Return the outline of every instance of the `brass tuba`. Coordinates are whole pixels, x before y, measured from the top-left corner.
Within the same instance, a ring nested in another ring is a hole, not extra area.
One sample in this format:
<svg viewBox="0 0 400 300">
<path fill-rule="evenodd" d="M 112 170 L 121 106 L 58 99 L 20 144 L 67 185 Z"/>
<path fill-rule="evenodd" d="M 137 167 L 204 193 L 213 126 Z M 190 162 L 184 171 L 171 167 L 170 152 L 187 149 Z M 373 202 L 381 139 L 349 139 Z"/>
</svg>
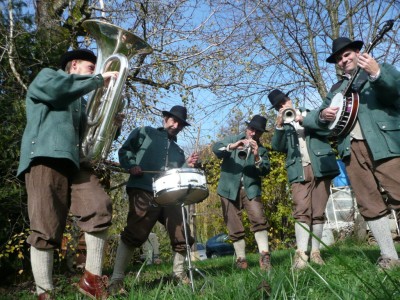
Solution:
<svg viewBox="0 0 400 300">
<path fill-rule="evenodd" d="M 121 112 L 125 105 L 122 95 L 123 87 L 128 75 L 129 60 L 136 54 L 150 54 L 153 50 L 147 43 L 135 35 L 119 27 L 104 21 L 91 19 L 83 22 L 82 26 L 93 36 L 96 41 L 98 49 L 96 68 L 93 74 L 100 74 L 110 71 L 119 71 L 118 79 L 112 78 L 107 88 L 103 87 L 97 89 L 90 94 L 87 107 L 87 125 L 82 142 L 82 148 L 83 160 L 95 163 L 105 159 L 107 157 L 118 128 L 114 123 L 116 115 Z"/>
</svg>

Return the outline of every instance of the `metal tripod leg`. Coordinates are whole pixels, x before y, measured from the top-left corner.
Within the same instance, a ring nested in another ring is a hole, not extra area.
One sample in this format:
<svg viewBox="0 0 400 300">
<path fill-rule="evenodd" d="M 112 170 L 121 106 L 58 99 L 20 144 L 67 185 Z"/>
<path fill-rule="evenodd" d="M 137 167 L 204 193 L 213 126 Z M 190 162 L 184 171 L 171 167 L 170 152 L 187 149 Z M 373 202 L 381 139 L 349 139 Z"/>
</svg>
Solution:
<svg viewBox="0 0 400 300">
<path fill-rule="evenodd" d="M 195 271 L 199 274 L 206 280 L 206 276 L 197 268 L 193 268 L 191 260 L 191 249 L 189 241 L 188 232 L 186 223 L 187 221 L 185 208 L 183 202 L 181 205 L 182 216 L 183 220 L 184 232 L 186 246 L 187 252 L 187 256 L 189 275 L 191 287 L 193 292 L 195 292 L 194 281 L 193 275 L 193 271 Z M 204 281 L 204 283 L 201 288 L 200 291 L 204 288 L 206 283 Z"/>
</svg>

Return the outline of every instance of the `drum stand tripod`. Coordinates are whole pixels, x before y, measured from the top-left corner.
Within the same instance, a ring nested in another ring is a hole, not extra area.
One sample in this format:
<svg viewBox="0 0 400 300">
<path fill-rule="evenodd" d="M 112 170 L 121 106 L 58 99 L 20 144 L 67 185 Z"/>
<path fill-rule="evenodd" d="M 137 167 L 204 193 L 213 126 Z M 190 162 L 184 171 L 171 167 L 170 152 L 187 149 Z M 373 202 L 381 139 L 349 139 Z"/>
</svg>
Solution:
<svg viewBox="0 0 400 300">
<path fill-rule="evenodd" d="M 195 292 L 194 282 L 193 275 L 193 271 L 195 271 L 199 274 L 206 280 L 206 277 L 199 269 L 192 266 L 191 257 L 191 249 L 189 241 L 187 225 L 186 220 L 187 222 L 185 205 L 183 202 L 181 205 L 182 216 L 183 220 L 184 232 L 187 254 L 188 268 L 190 281 L 191 287 L 193 292 Z M 206 281 L 202 286 L 199 291 L 203 291 L 201 290 L 205 287 Z"/>
</svg>

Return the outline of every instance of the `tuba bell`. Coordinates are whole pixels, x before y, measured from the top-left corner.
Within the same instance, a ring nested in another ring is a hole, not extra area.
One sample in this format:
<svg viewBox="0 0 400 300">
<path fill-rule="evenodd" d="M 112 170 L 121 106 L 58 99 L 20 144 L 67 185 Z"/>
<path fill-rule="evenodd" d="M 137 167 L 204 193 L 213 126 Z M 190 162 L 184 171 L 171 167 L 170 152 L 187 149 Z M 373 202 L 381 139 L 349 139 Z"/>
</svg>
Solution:
<svg viewBox="0 0 400 300">
<path fill-rule="evenodd" d="M 288 108 L 284 110 L 283 109 L 282 116 L 283 123 L 290 123 L 295 120 L 296 114 L 296 113 L 295 109 L 291 108 Z"/>
<path fill-rule="evenodd" d="M 90 94 L 87 106 L 87 125 L 83 137 L 81 149 L 84 161 L 88 161 L 95 163 L 105 159 L 107 157 L 118 128 L 114 123 L 116 115 L 121 112 L 125 105 L 122 95 L 123 87 L 128 75 L 129 60 L 136 54 L 141 54 L 145 55 L 150 54 L 153 50 L 147 43 L 135 35 L 119 27 L 104 21 L 91 19 L 83 22 L 82 25 L 86 30 L 96 41 L 98 49 L 97 62 L 94 74 L 102 74 L 109 71 L 119 71 L 118 79 L 112 78 L 107 88 L 103 87 L 97 89 Z"/>
</svg>

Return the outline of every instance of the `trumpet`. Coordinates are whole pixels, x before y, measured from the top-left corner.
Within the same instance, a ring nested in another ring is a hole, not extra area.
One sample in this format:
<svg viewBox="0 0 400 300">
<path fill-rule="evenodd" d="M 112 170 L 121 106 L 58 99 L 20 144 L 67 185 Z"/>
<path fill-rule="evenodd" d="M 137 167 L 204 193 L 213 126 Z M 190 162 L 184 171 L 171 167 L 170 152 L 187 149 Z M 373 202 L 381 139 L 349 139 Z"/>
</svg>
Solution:
<svg viewBox="0 0 400 300">
<path fill-rule="evenodd" d="M 291 108 L 288 108 L 284 110 L 283 109 L 282 116 L 283 123 L 290 123 L 295 120 L 296 114 L 296 113 L 295 109 Z"/>
<path fill-rule="evenodd" d="M 250 143 L 246 143 L 243 147 L 243 148 L 238 151 L 238 157 L 241 159 L 246 160 L 249 156 L 251 152 L 252 149 Z"/>
</svg>

